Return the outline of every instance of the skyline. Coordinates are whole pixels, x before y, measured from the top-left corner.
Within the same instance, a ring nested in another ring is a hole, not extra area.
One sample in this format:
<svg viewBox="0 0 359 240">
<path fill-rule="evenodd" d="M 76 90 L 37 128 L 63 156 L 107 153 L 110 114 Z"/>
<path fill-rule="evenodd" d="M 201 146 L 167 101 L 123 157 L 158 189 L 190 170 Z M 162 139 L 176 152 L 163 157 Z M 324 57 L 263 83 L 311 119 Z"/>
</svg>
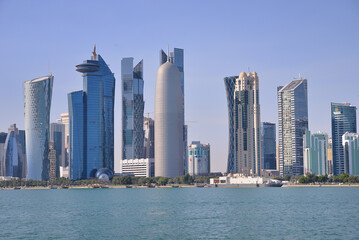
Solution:
<svg viewBox="0 0 359 240">
<path fill-rule="evenodd" d="M 26 2 L 16 5 L 17 1 L 1 1 L 0 6 L 0 22 L 2 54 L 0 65 L 2 71 L 0 101 L 0 106 L 4 114 L 0 119 L 0 131 L 6 132 L 11 124 L 16 123 L 19 129 L 24 129 L 23 95 L 22 82 L 51 74 L 55 75 L 51 111 L 51 122 L 56 122 L 61 113 L 67 113 L 67 94 L 77 89 L 82 89 L 82 77 L 74 70 L 76 65 L 91 56 L 93 45 L 97 44 L 98 52 L 105 58 L 117 80 L 115 103 L 115 162 L 119 161 L 121 150 L 121 96 L 120 92 L 121 59 L 127 57 L 144 60 L 144 89 L 145 113 L 154 111 L 154 97 L 156 74 L 158 67 L 158 51 L 166 46 L 183 48 L 186 52 L 185 59 L 185 122 L 189 124 L 188 135 L 188 142 L 199 141 L 211 144 L 211 171 L 226 171 L 228 148 L 228 115 L 223 77 L 237 75 L 248 69 L 258 72 L 261 81 L 260 86 L 261 121 L 278 123 L 276 93 L 277 86 L 285 85 L 300 73 L 308 82 L 309 130 L 314 133 L 320 130 L 331 136 L 330 102 L 347 102 L 359 107 L 358 86 L 355 67 L 359 60 L 359 50 L 357 45 L 359 34 L 351 29 L 359 29 L 359 3 L 349 0 L 345 5 L 332 1 L 289 3 L 276 0 L 277 6 L 264 2 L 259 6 L 245 2 L 238 3 L 232 2 L 233 7 L 209 2 L 204 6 L 199 3 L 177 5 L 170 3 L 159 1 L 152 4 L 142 1 L 96 5 L 92 2 L 85 7 L 82 1 L 72 3 L 66 20 L 62 19 L 61 10 L 50 12 L 56 8 L 64 10 L 67 6 L 60 6 L 59 2 L 48 3 L 39 1 L 38 5 Z M 177 7 L 177 12 L 183 12 L 182 21 L 163 21 L 163 15 L 156 16 L 172 7 Z M 106 14 L 99 23 L 78 13 L 82 11 L 89 13 L 96 8 L 101 12 L 109 12 L 113 14 L 118 10 L 122 13 L 117 15 Z M 119 26 L 128 16 L 125 10 L 131 7 L 138 10 L 138 19 Z M 140 38 L 126 38 L 123 33 L 134 34 L 139 30 L 134 27 L 138 26 L 144 35 Z M 202 19 L 195 14 L 203 10 Z M 147 22 L 142 21 L 150 16 L 154 18 Z M 279 6 L 287 11 L 277 11 Z M 42 21 L 47 15 L 49 21 Z M 294 14 L 301 11 L 306 14 Z M 242 18 L 251 20 L 243 22 Z M 100 23 L 109 22 L 107 26 Z M 274 13 L 280 15 L 273 18 Z M 22 68 L 18 71 L 19 63 Z"/>
</svg>

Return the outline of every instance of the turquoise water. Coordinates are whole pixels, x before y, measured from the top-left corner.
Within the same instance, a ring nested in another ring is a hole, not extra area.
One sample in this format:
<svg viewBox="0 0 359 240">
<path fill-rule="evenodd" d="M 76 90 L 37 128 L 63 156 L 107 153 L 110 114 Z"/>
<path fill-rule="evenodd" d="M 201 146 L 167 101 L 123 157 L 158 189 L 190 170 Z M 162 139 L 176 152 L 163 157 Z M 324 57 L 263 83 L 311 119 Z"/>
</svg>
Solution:
<svg viewBox="0 0 359 240">
<path fill-rule="evenodd" d="M 177 189 L 66 189 L 58 190 L 0 190 L 0 239 L 359 239 L 359 188 L 255 188 L 251 189 L 229 188 L 181 188 Z"/>
</svg>

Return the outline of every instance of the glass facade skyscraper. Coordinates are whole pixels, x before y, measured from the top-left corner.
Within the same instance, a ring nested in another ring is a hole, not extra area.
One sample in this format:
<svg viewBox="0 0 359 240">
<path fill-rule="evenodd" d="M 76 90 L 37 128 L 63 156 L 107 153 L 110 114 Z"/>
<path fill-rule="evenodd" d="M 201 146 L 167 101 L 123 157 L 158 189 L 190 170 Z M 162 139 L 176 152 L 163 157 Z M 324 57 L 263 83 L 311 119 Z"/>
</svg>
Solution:
<svg viewBox="0 0 359 240">
<path fill-rule="evenodd" d="M 261 127 L 261 163 L 262 169 L 266 169 L 275 170 L 276 168 L 276 127 L 275 123 L 266 122 L 262 122 Z"/>
<path fill-rule="evenodd" d="M 229 77 L 225 77 L 224 80 L 225 87 L 227 99 L 228 117 L 228 125 L 229 129 L 228 136 L 229 136 L 228 143 L 228 152 L 227 169 L 227 173 L 231 173 L 235 172 L 234 165 L 234 150 L 235 146 L 234 133 L 234 107 L 233 109 L 234 103 L 234 92 L 235 88 L 236 80 L 239 76 L 231 76 Z"/>
<path fill-rule="evenodd" d="M 143 59 L 133 68 L 133 58 L 123 58 L 121 62 L 122 102 L 122 159 L 138 159 L 143 158 L 144 139 L 143 124 L 144 105 L 143 94 L 144 87 L 143 72 Z"/>
<path fill-rule="evenodd" d="M 303 136 L 307 128 L 308 130 L 308 111 L 307 88 L 307 79 L 301 79 L 292 81 L 283 87 L 282 86 L 277 88 L 278 103 L 278 128 L 279 132 L 278 134 L 279 156 L 279 169 L 282 176 L 286 175 L 290 176 L 299 175 L 303 175 Z"/>
<path fill-rule="evenodd" d="M 332 138 L 332 142 L 333 164 L 333 171 L 334 175 L 339 175 L 345 173 L 344 158 L 344 154 L 342 142 L 342 138 L 343 134 L 347 132 L 352 133 L 357 133 L 356 111 L 356 107 L 348 103 L 331 103 L 331 116 Z"/>
<path fill-rule="evenodd" d="M 115 79 L 113 74 L 106 63 L 101 56 L 96 54 L 95 49 L 91 60 L 87 60 L 82 64 L 77 65 L 77 71 L 83 73 L 83 82 L 84 90 L 68 94 L 69 104 L 69 114 L 70 124 L 69 128 L 70 142 L 70 175 L 72 174 L 72 179 L 95 177 L 96 171 L 101 168 L 107 168 L 114 171 L 114 107 Z M 79 166 L 77 170 L 75 166 Z"/>
<path fill-rule="evenodd" d="M 52 93 L 53 83 L 54 77 L 52 75 L 44 77 L 38 78 L 24 82 L 23 84 L 24 90 L 24 112 L 26 144 L 27 164 L 27 178 L 34 180 L 49 180 L 49 164 L 48 155 L 49 147 L 48 143 L 49 139 L 50 122 L 50 113 Z"/>
</svg>

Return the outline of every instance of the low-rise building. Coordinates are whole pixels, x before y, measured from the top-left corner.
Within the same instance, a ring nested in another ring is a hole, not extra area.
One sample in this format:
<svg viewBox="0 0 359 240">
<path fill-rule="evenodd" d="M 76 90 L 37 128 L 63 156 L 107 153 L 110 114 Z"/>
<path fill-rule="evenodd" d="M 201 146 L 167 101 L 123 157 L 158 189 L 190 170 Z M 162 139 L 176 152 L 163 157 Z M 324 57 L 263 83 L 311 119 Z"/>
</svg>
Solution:
<svg viewBox="0 0 359 240">
<path fill-rule="evenodd" d="M 154 158 L 148 158 L 144 159 L 130 159 L 120 160 L 120 173 L 125 174 L 132 174 L 137 177 L 153 177 L 154 175 Z"/>
</svg>

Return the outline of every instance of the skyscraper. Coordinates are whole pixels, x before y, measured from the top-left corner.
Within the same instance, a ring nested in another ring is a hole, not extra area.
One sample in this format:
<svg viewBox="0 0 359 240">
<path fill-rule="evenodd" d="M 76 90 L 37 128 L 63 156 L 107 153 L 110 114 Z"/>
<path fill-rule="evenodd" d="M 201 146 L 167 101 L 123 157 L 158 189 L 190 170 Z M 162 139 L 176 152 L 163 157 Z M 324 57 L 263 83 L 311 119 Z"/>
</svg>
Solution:
<svg viewBox="0 0 359 240">
<path fill-rule="evenodd" d="M 9 129 L 4 146 L 4 155 L 1 161 L 1 166 L 0 176 L 6 176 L 22 178 L 26 178 L 26 164 L 25 135 L 25 131 L 17 129 L 16 124 L 12 124 Z"/>
<path fill-rule="evenodd" d="M 64 113 L 62 114 L 61 115 L 61 123 L 65 125 L 65 163 L 64 167 L 67 167 L 69 163 L 68 164 L 69 160 L 69 113 Z"/>
<path fill-rule="evenodd" d="M 262 169 L 268 169 L 275 170 L 276 168 L 276 127 L 275 123 L 263 122 L 262 121 L 261 128 L 261 163 Z"/>
<path fill-rule="evenodd" d="M 143 158 L 144 137 L 143 130 L 144 99 L 143 98 L 144 83 L 143 76 L 143 59 L 133 68 L 133 58 L 123 58 L 121 62 L 122 100 L 122 159 L 136 159 Z"/>
<path fill-rule="evenodd" d="M 328 138 L 327 134 L 321 133 L 322 132 L 312 134 L 307 128 L 305 134 L 303 138 L 304 158 L 303 162 L 304 166 L 304 174 L 309 173 L 313 173 L 317 175 L 321 175 L 328 174 L 327 148 Z"/>
<path fill-rule="evenodd" d="M 344 153 L 344 164 L 345 172 L 349 174 L 350 175 L 359 175 L 359 134 L 357 133 L 350 133 L 346 132 L 342 137 L 342 142 Z"/>
<path fill-rule="evenodd" d="M 161 65 L 158 70 L 157 75 L 155 97 L 155 176 L 174 177 L 183 175 L 184 171 L 184 157 L 183 134 L 184 129 L 183 118 L 183 95 L 181 89 L 181 78 L 180 72 L 176 65 L 172 61 L 172 59 L 168 58 L 167 62 Z"/>
<path fill-rule="evenodd" d="M 236 172 L 235 168 L 233 167 L 235 166 L 234 159 L 235 144 L 234 133 L 234 107 L 233 109 L 234 103 L 234 92 L 236 83 L 236 79 L 240 76 L 231 76 L 229 77 L 225 77 L 224 80 L 225 87 L 227 99 L 228 117 L 228 125 L 229 129 L 228 136 L 229 136 L 228 143 L 228 153 L 227 168 L 227 172 L 230 173 Z"/>
<path fill-rule="evenodd" d="M 342 142 L 342 137 L 345 132 L 353 133 L 357 133 L 356 112 L 356 107 L 348 103 L 331 103 L 331 124 L 332 130 L 333 164 L 333 175 L 339 175 L 345 172 L 344 159 L 344 154 Z"/>
<path fill-rule="evenodd" d="M 48 154 L 49 148 L 48 144 L 49 138 L 49 128 L 51 101 L 52 96 L 53 80 L 54 78 L 51 74 L 50 76 L 42 77 L 27 81 L 23 83 L 24 91 L 24 107 L 25 129 L 26 144 L 27 166 L 27 178 L 35 180 L 48 180 L 49 176 L 49 165 Z"/>
<path fill-rule="evenodd" d="M 5 165 L 4 167 L 4 163 L 5 153 L 4 155 L 5 149 L 5 144 L 7 136 L 7 133 L 1 132 L 0 133 L 0 174 L 4 171 Z"/>
<path fill-rule="evenodd" d="M 154 148 L 155 144 L 154 139 L 155 139 L 154 132 L 154 120 L 150 118 L 144 118 L 144 158 L 154 158 Z"/>
<path fill-rule="evenodd" d="M 301 79 L 292 81 L 283 87 L 281 86 L 277 88 L 278 100 L 278 128 L 279 132 L 278 136 L 279 154 L 279 168 L 281 176 L 286 175 L 292 176 L 303 174 L 303 136 L 307 128 L 308 130 L 308 111 L 307 88 L 307 79 L 299 78 Z"/>
<path fill-rule="evenodd" d="M 188 165 L 187 163 L 188 169 L 188 173 L 193 176 L 198 175 L 208 175 L 210 172 L 210 145 L 208 144 L 201 144 L 200 141 L 192 141 L 192 144 L 188 146 Z"/>
<path fill-rule="evenodd" d="M 60 176 L 60 166 L 65 168 L 65 125 L 60 123 L 51 123 L 50 126 L 50 143 L 51 141 L 53 145 L 52 147 L 56 152 L 56 160 L 55 162 L 56 164 L 55 169 L 56 167 L 56 172 L 55 178 L 59 178 Z"/>
<path fill-rule="evenodd" d="M 234 164 L 233 171 L 236 172 L 252 175 L 260 175 L 261 166 L 260 162 L 260 145 L 261 141 L 260 126 L 260 115 L 259 92 L 259 80 L 256 72 L 246 74 L 245 72 L 242 72 L 236 80 L 234 92 L 234 102 L 233 106 L 234 126 Z"/>
<path fill-rule="evenodd" d="M 68 94 L 69 106 L 69 116 L 70 124 L 69 128 L 70 142 L 70 173 L 72 179 L 95 177 L 96 171 L 101 168 L 107 168 L 114 171 L 114 108 L 115 80 L 114 75 L 102 57 L 96 53 L 96 46 L 91 60 L 87 60 L 83 63 L 76 66 L 76 71 L 83 73 L 84 90 L 70 93 Z"/>
<path fill-rule="evenodd" d="M 186 171 L 187 167 L 186 168 L 187 160 L 187 132 L 188 128 L 185 124 L 185 117 L 184 112 L 185 114 L 184 87 L 184 50 L 179 48 L 174 48 L 174 52 L 169 52 L 168 55 L 161 49 L 160 52 L 160 65 L 166 63 L 168 58 L 176 65 L 180 73 L 181 85 L 181 89 L 183 97 L 183 125 L 184 123 L 183 130 L 183 145 L 184 149 L 183 154 L 184 154 L 183 159 L 184 157 L 184 172 Z"/>
</svg>

